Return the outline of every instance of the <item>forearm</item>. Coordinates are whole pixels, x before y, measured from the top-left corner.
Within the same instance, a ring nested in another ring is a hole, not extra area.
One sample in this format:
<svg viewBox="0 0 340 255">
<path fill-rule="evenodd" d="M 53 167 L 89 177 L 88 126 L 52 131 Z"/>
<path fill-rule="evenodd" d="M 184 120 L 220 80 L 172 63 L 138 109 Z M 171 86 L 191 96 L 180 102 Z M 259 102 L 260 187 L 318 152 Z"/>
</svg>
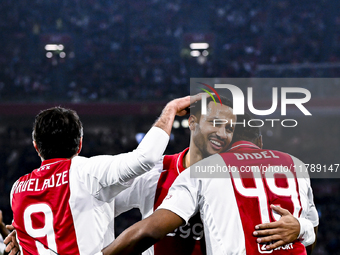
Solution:
<svg viewBox="0 0 340 255">
<path fill-rule="evenodd" d="M 152 127 L 149 131 L 145 136 L 137 148 L 131 153 L 135 155 L 127 155 L 128 165 L 127 163 L 128 169 L 126 170 L 132 170 L 127 172 L 128 176 L 130 172 L 136 176 L 140 175 L 147 171 L 150 171 L 155 165 L 162 157 L 170 139 L 169 135 L 162 130 L 157 127 Z"/>
<path fill-rule="evenodd" d="M 173 105 L 168 104 L 163 110 L 161 115 L 156 122 L 155 121 L 154 127 L 157 127 L 163 130 L 170 136 L 173 123 L 174 120 L 176 115 L 176 111 L 174 107 L 171 106 Z"/>
<path fill-rule="evenodd" d="M 174 213 L 168 210 L 161 209 L 155 211 L 152 215 L 145 219 L 137 223 L 130 227 L 126 230 L 112 243 L 102 251 L 104 255 L 116 255 L 135 254 L 139 254 L 145 250 L 156 242 L 163 238 L 168 233 L 173 231 L 184 223 L 184 220 Z"/>
<path fill-rule="evenodd" d="M 271 244 L 266 246 L 268 250 L 269 249 L 274 249 L 278 247 L 292 242 L 298 239 L 301 242 L 306 246 L 307 246 L 313 243 L 315 239 L 315 234 L 310 232 L 313 231 L 313 225 L 311 221 L 307 219 L 303 218 L 297 218 L 292 215 L 289 211 L 278 206 L 271 205 L 271 209 L 281 215 L 280 220 L 273 222 L 260 224 L 255 227 L 256 231 L 255 230 L 254 235 L 259 237 L 257 242 L 261 243 L 272 242 Z"/>
<path fill-rule="evenodd" d="M 0 225 L 0 233 L 3 237 L 3 238 L 7 237 L 10 232 L 6 227 L 4 223 L 1 222 Z"/>
<path fill-rule="evenodd" d="M 103 250 L 103 255 L 112 255 L 139 254 L 144 251 L 155 243 L 163 237 L 160 235 L 157 237 L 156 235 L 152 235 L 150 231 L 148 230 L 146 225 L 141 222 L 139 222 L 134 225 L 126 230 L 120 235 L 118 237 L 115 241 Z"/>
</svg>

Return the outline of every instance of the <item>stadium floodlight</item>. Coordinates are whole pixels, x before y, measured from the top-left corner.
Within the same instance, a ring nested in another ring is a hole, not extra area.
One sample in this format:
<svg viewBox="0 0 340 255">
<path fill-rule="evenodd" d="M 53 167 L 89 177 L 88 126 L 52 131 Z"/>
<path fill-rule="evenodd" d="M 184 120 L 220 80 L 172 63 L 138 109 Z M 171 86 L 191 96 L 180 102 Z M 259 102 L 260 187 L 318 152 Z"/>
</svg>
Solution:
<svg viewBox="0 0 340 255">
<path fill-rule="evenodd" d="M 52 58 L 53 56 L 54 55 L 50 52 L 47 52 L 46 55 L 47 58 Z"/>
<path fill-rule="evenodd" d="M 66 53 L 64 52 L 60 52 L 59 56 L 61 57 L 59 58 L 65 58 L 66 57 Z"/>
<path fill-rule="evenodd" d="M 176 119 L 173 123 L 173 128 L 177 129 L 178 128 L 180 127 L 180 122 L 177 120 Z"/>
<path fill-rule="evenodd" d="M 201 65 L 205 64 L 207 62 L 207 58 L 204 56 L 202 55 L 197 58 L 197 62 Z"/>
<path fill-rule="evenodd" d="M 206 50 L 205 49 L 202 53 L 202 55 L 206 57 L 207 56 L 209 55 L 209 52 Z"/>
<path fill-rule="evenodd" d="M 188 119 L 183 119 L 181 122 L 182 127 L 184 128 L 188 128 L 189 126 Z"/>
<path fill-rule="evenodd" d="M 200 51 L 196 50 L 194 50 L 190 52 L 190 55 L 193 57 L 199 57 L 201 55 Z"/>
<path fill-rule="evenodd" d="M 58 45 L 54 44 L 49 44 L 45 45 L 45 50 L 48 51 L 54 51 L 58 50 Z"/>
<path fill-rule="evenodd" d="M 46 44 L 45 46 L 45 50 L 48 51 L 62 51 L 64 49 L 64 45 L 60 44 L 59 45 L 55 44 Z"/>
<path fill-rule="evenodd" d="M 204 50 L 209 48 L 209 44 L 207 43 L 191 43 L 190 46 L 191 49 L 194 50 Z"/>
</svg>

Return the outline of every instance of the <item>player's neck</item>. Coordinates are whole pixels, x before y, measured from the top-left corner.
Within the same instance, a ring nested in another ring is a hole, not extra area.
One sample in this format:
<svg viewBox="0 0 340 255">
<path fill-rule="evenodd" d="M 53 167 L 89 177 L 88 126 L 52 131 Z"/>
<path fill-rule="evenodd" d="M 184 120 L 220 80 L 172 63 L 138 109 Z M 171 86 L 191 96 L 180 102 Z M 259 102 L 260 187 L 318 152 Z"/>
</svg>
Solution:
<svg viewBox="0 0 340 255">
<path fill-rule="evenodd" d="M 67 159 L 71 159 L 70 160 L 79 155 L 78 153 L 69 158 L 65 158 Z M 41 160 L 41 162 L 45 161 L 45 159 L 44 158 L 40 156 L 40 153 L 39 156 Z M 56 157 L 59 158 L 64 158 L 62 157 Z"/>
<path fill-rule="evenodd" d="M 184 168 L 186 169 L 187 168 L 190 166 L 190 147 L 189 149 L 183 157 L 182 163 Z"/>
<path fill-rule="evenodd" d="M 202 156 L 199 150 L 196 150 L 191 147 L 190 147 L 188 151 L 184 157 L 183 158 L 183 165 L 186 169 L 187 168 L 201 160 L 202 160 Z"/>
</svg>

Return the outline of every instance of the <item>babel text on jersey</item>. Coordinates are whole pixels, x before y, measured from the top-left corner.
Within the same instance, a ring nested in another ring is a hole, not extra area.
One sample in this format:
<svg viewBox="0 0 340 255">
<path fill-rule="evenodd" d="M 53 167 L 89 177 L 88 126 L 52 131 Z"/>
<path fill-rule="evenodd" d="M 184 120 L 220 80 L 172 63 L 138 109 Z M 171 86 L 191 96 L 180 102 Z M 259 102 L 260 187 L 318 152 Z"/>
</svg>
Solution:
<svg viewBox="0 0 340 255">
<path fill-rule="evenodd" d="M 68 182 L 68 175 L 69 171 L 67 170 L 65 171 L 60 173 L 56 173 L 51 176 L 50 178 L 46 179 L 44 179 L 32 178 L 25 181 L 21 181 L 17 183 L 16 187 L 14 189 L 14 193 L 18 193 L 28 191 L 34 192 L 41 191 L 45 189 L 56 187 L 67 184 Z"/>
</svg>

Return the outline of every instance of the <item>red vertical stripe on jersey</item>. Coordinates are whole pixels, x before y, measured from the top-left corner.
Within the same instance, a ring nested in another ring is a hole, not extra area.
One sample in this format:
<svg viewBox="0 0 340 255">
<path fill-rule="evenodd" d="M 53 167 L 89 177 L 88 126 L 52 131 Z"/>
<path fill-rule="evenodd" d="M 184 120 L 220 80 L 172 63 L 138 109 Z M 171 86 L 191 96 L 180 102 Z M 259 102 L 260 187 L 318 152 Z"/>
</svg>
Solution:
<svg viewBox="0 0 340 255">
<path fill-rule="evenodd" d="M 204 235 L 200 240 L 196 240 L 197 236 L 195 236 L 193 232 L 203 231 L 203 225 L 201 221 L 199 213 L 190 219 L 188 225 L 181 227 L 174 233 L 172 233 L 161 240 L 154 245 L 154 255 L 201 255 L 206 254 L 204 239 Z M 183 172 L 184 168 L 182 163 L 183 157 L 188 150 L 188 148 L 182 152 L 177 154 L 164 156 L 163 161 L 163 168 L 164 170 L 161 174 L 157 184 L 154 205 L 154 211 L 162 203 L 165 197 L 166 197 L 171 186 L 179 174 L 178 171 Z"/>
<path fill-rule="evenodd" d="M 72 216 L 69 204 L 70 193 L 69 182 L 69 171 L 72 160 L 64 159 L 45 160 L 41 167 L 35 170 L 31 173 L 20 178 L 18 181 L 23 183 L 19 189 L 14 192 L 13 197 L 12 205 L 14 220 L 13 224 L 17 230 L 17 234 L 23 249 L 23 254 L 38 254 L 36 241 L 44 245 L 45 249 L 50 248 L 46 235 L 33 237 L 28 234 L 27 227 L 32 224 L 33 231 L 44 228 L 47 220 L 44 213 L 38 211 L 31 213 L 31 220 L 25 223 L 24 218 L 25 211 L 34 204 L 38 207 L 42 205 L 51 209 L 53 217 L 53 229 L 57 250 L 53 252 L 60 254 L 65 254 L 70 255 L 79 254 L 76 235 Z M 28 183 L 24 189 L 25 182 Z"/>
</svg>

